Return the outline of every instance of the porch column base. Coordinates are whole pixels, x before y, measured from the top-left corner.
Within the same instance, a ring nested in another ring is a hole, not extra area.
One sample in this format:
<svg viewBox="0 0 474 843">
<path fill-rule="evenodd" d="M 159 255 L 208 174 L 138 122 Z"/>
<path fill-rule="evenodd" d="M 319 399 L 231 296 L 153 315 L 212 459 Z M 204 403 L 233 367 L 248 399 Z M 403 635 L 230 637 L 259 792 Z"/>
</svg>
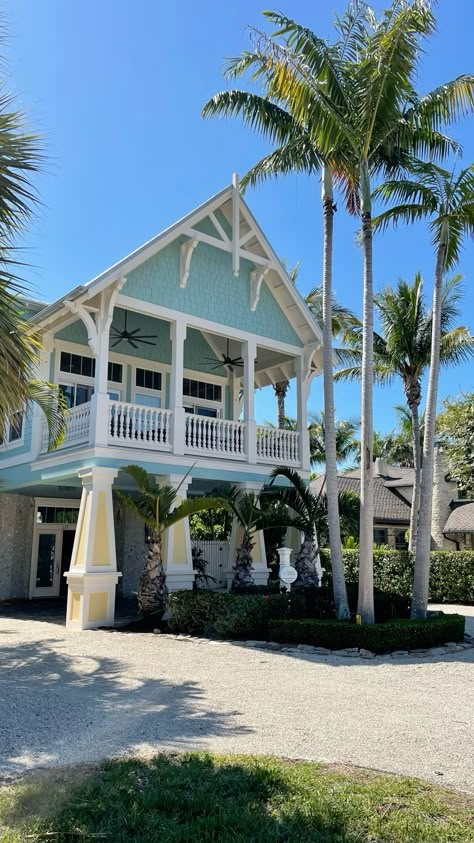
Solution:
<svg viewBox="0 0 474 843">
<path fill-rule="evenodd" d="M 76 572 L 69 571 L 65 574 L 68 584 L 68 590 L 66 620 L 66 629 L 79 630 L 92 629 L 103 626 L 113 626 L 114 620 L 116 585 L 121 574 L 117 572 L 100 573 Z"/>
<path fill-rule="evenodd" d="M 191 590 L 194 584 L 195 572 L 193 571 L 179 572 L 173 571 L 166 574 L 166 585 L 169 592 L 180 590 Z"/>
</svg>

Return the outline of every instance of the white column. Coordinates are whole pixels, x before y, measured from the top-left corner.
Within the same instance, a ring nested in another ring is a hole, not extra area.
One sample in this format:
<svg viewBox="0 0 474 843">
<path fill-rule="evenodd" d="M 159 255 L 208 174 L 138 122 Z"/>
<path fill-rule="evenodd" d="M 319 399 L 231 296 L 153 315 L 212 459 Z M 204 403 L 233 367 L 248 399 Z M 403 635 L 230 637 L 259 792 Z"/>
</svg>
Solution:
<svg viewBox="0 0 474 843">
<path fill-rule="evenodd" d="M 114 618 L 116 584 L 120 575 L 117 571 L 116 558 L 112 492 L 113 481 L 118 473 L 116 469 L 95 466 L 78 471 L 83 488 L 70 568 L 65 575 L 68 583 L 68 592 L 66 626 L 72 629 L 80 630 L 113 624 Z"/>
<path fill-rule="evenodd" d="M 189 519 L 187 518 L 180 521 L 165 531 L 163 543 L 163 562 L 166 575 L 166 584 L 169 591 L 175 591 L 181 589 L 192 589 L 194 580 L 190 534 Z M 176 502 L 177 507 L 187 498 L 187 490 L 191 480 L 190 476 L 184 480 L 182 475 L 172 474 L 155 477 L 156 481 L 160 486 L 170 486 L 178 491 Z"/>
<path fill-rule="evenodd" d="M 126 278 L 122 277 L 114 284 L 107 288 L 101 293 L 99 310 L 95 317 L 95 337 L 92 343 L 96 361 L 94 392 L 91 403 L 90 435 L 89 440 L 91 445 L 100 446 L 107 446 L 109 434 L 109 408 L 108 385 L 109 338 L 116 298 L 126 282 Z M 89 346 L 91 342 L 89 337 Z"/>
<path fill-rule="evenodd" d="M 244 410 L 245 432 L 245 445 L 247 462 L 255 464 L 257 460 L 256 451 L 256 427 L 254 407 L 255 377 L 256 342 L 253 338 L 243 343 L 242 355 L 244 362 Z"/>
<path fill-rule="evenodd" d="M 241 401 L 239 396 L 240 390 L 240 381 L 234 368 L 232 373 L 231 380 L 231 396 L 230 407 L 231 417 L 233 421 L 238 421 L 240 417 L 241 409 Z"/>
<path fill-rule="evenodd" d="M 178 454 L 184 454 L 185 436 L 185 412 L 183 406 L 183 382 L 184 360 L 184 343 L 187 331 L 187 327 L 184 321 L 177 321 L 170 323 L 170 336 L 172 347 L 172 362 L 170 382 L 170 408 L 173 412 L 172 421 L 172 435 L 173 453 Z"/>
<path fill-rule="evenodd" d="M 300 465 L 305 470 L 310 470 L 310 448 L 308 428 L 307 409 L 307 404 L 309 393 L 310 381 L 306 376 L 307 374 L 304 361 L 304 355 L 295 360 L 297 387 L 297 413 L 298 431 L 300 435 Z"/>
<path fill-rule="evenodd" d="M 253 563 L 251 574 L 256 585 L 267 585 L 270 569 L 267 564 L 263 530 L 253 534 L 254 546 L 252 553 Z M 235 562 L 237 549 L 241 543 L 243 535 L 243 528 L 234 517 L 232 526 L 230 542 L 229 558 L 230 568 L 226 571 L 227 587 L 231 587 L 233 576 L 232 567 Z M 236 487 L 246 492 L 253 493 L 259 495 L 262 488 L 262 483 L 258 481 L 242 481 L 235 484 Z"/>
<path fill-rule="evenodd" d="M 53 336 L 47 332 L 42 338 L 42 347 L 39 353 L 39 360 L 33 377 L 43 381 L 50 382 L 50 364 L 51 354 L 53 347 Z M 33 404 L 33 408 L 29 410 L 32 412 L 32 444 L 31 446 L 33 459 L 37 458 L 41 452 L 43 443 L 43 434 L 46 422 L 44 414 L 37 404 Z"/>
</svg>

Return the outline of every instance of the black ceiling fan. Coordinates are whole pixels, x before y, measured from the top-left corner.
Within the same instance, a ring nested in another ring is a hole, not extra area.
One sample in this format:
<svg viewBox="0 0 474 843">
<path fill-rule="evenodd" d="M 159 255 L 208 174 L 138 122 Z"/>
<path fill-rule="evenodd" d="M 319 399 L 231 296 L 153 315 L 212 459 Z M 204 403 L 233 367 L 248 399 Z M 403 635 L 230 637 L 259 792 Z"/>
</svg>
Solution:
<svg viewBox="0 0 474 843">
<path fill-rule="evenodd" d="M 234 358 L 230 357 L 229 340 L 227 338 L 226 353 L 222 355 L 222 362 L 220 362 L 215 365 L 210 367 L 211 371 L 217 370 L 223 366 L 227 366 L 232 372 L 234 367 L 243 367 L 244 363 L 243 359 L 240 355 Z M 215 358 L 208 357 L 204 357 L 204 360 L 210 361 L 215 364 Z"/>
<path fill-rule="evenodd" d="M 112 323 L 110 335 L 111 348 L 115 348 L 120 342 L 125 341 L 129 343 L 133 348 L 137 349 L 139 344 L 147 344 L 153 346 L 157 343 L 150 341 L 157 338 L 157 335 L 149 335 L 141 334 L 141 329 L 139 328 L 129 331 L 127 328 L 127 311 L 124 312 L 124 326 L 121 330 Z"/>
</svg>

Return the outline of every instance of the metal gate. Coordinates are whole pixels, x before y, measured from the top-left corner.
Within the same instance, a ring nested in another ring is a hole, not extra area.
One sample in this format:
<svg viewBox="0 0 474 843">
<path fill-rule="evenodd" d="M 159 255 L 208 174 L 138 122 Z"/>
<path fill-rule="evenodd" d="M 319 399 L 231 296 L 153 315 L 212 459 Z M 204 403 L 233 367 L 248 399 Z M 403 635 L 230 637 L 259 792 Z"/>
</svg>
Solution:
<svg viewBox="0 0 474 843">
<path fill-rule="evenodd" d="M 202 551 L 201 558 L 207 562 L 205 571 L 209 578 L 208 580 L 200 579 L 196 579 L 198 587 L 210 590 L 216 590 L 226 588 L 227 584 L 227 579 L 226 572 L 229 568 L 230 545 L 230 541 L 204 541 L 198 540 L 192 542 L 192 547 Z"/>
</svg>

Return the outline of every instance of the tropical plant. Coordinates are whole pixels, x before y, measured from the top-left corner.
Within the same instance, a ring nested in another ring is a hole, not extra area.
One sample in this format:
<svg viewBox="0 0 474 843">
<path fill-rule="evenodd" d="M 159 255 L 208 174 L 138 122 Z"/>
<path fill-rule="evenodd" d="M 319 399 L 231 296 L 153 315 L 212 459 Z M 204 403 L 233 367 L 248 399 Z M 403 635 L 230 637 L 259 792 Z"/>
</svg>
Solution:
<svg viewBox="0 0 474 843">
<path fill-rule="evenodd" d="M 255 533 L 267 527 L 268 513 L 260 509 L 258 495 L 233 487 L 223 493 L 223 499 L 233 515 L 235 520 L 242 529 L 242 538 L 236 550 L 236 556 L 233 566 L 233 587 L 240 589 L 254 585 L 252 573 L 253 560 L 252 553 L 255 546 Z M 272 526 L 277 525 L 272 522 Z"/>
<path fill-rule="evenodd" d="M 162 552 L 162 542 L 165 531 L 186 517 L 226 504 L 220 499 L 209 496 L 189 498 L 176 506 L 180 488 L 156 485 L 143 467 L 133 464 L 122 466 L 120 470 L 130 475 L 137 487 L 137 493 L 134 495 L 117 490 L 115 494 L 119 503 L 128 508 L 150 528 L 150 540 L 143 572 L 139 578 L 138 591 L 138 606 L 142 615 L 147 616 L 156 614 L 164 609 L 167 594 L 166 583 L 166 576 L 163 565 Z"/>
<path fill-rule="evenodd" d="M 39 405 L 45 414 L 49 431 L 49 446 L 54 449 L 64 437 L 66 408 L 56 387 L 34 377 L 41 348 L 40 336 L 33 331 L 23 313 L 24 309 L 20 294 L 25 293 L 25 285 L 17 273 L 19 264 L 14 255 L 14 244 L 17 236 L 25 231 L 38 200 L 30 178 L 40 170 L 43 158 L 39 145 L 38 137 L 25 129 L 23 113 L 12 108 L 12 97 L 3 91 L 0 96 L 0 343 L 2 352 L 0 356 L 0 438 L 4 438 L 7 425 L 15 422 L 19 415 L 24 413 L 31 401 Z"/>
<path fill-rule="evenodd" d="M 420 99 L 413 86 L 420 52 L 419 39 L 432 33 L 436 21 L 426 0 L 395 0 L 379 21 L 365 4 L 356 3 L 336 25 L 340 36 L 334 48 L 285 15 L 272 12 L 264 13 L 278 29 L 270 39 L 259 33 L 256 49 L 231 62 L 227 75 L 238 76 L 251 67 L 254 79 L 263 80 L 267 98 L 232 90 L 216 96 L 205 106 L 205 114 L 238 114 L 280 146 L 247 175 L 250 182 L 274 173 L 301 170 L 313 172 L 323 164 L 324 220 L 332 214 L 332 175 L 343 187 L 347 206 L 361 217 L 364 264 L 362 416 L 361 551 L 359 612 L 364 622 L 373 622 L 373 478 L 372 474 L 373 308 L 372 225 L 372 179 L 401 172 L 409 155 L 428 154 L 438 158 L 457 146 L 438 129 L 474 103 L 474 76 L 462 76 Z M 337 499 L 337 469 L 330 429 L 326 437 L 331 525 L 335 514 L 332 501 Z M 325 262 L 326 302 L 330 304 L 330 264 Z M 339 539 L 336 535 L 337 577 L 343 578 Z M 330 256 L 331 226 L 325 229 L 325 261 Z M 329 356 L 331 320 L 327 317 L 324 348 Z M 329 428 L 333 417 L 330 401 L 325 406 Z M 332 357 L 325 370 L 331 382 Z"/>
<path fill-rule="evenodd" d="M 409 420 L 402 415 L 400 420 L 405 424 L 400 433 L 387 434 L 384 457 L 391 463 L 414 465 L 414 483 L 410 522 L 410 550 L 416 550 L 418 513 L 420 501 L 421 469 L 421 454 L 422 448 L 419 409 L 422 396 L 422 377 L 430 364 L 431 356 L 432 312 L 426 309 L 423 293 L 423 279 L 417 272 L 413 284 L 401 279 L 395 288 L 388 285 L 374 298 L 376 310 L 382 329 L 381 333 L 374 333 L 374 380 L 381 385 L 391 385 L 396 377 L 402 381 L 409 412 Z M 446 366 L 463 362 L 474 355 L 474 340 L 467 327 L 455 324 L 460 312 L 459 304 L 462 296 L 462 275 L 456 275 L 444 283 L 442 293 L 440 331 L 440 364 Z M 347 351 L 341 350 L 340 359 L 344 359 L 351 365 L 338 371 L 335 376 L 336 380 L 362 380 L 362 341 L 360 329 L 355 327 L 346 331 L 345 338 Z M 409 459 L 410 445 L 406 439 L 406 433 L 411 434 L 411 460 Z"/>
<path fill-rule="evenodd" d="M 437 428 L 443 449 L 447 455 L 452 478 L 457 482 L 460 490 L 469 497 L 474 497 L 474 392 L 462 394 L 455 398 L 446 398 L 443 402 L 443 409 L 437 420 Z"/>
<path fill-rule="evenodd" d="M 401 222 L 409 223 L 426 218 L 430 219 L 429 227 L 436 252 L 436 260 L 431 325 L 430 367 L 425 415 L 425 429 L 417 544 L 413 591 L 412 618 L 426 618 L 428 598 L 430 557 L 434 446 L 438 385 L 442 346 L 443 312 L 443 272 L 456 266 L 465 235 L 474 235 L 474 165 L 464 168 L 457 174 L 446 170 L 433 163 L 412 162 L 411 178 L 387 181 L 378 191 L 378 195 L 387 203 L 396 203 L 377 217 L 376 226 L 383 229 L 391 223 L 395 225 Z M 471 101 L 474 105 L 474 92 Z"/>
<path fill-rule="evenodd" d="M 229 61 L 225 75 L 232 79 L 242 76 L 248 70 L 252 71 L 251 79 L 262 84 L 264 95 L 239 90 L 223 91 L 207 102 L 203 110 L 203 116 L 242 116 L 245 124 L 257 130 L 277 147 L 249 170 L 242 183 L 243 188 L 271 177 L 290 172 L 303 172 L 313 175 L 322 171 L 322 192 L 324 239 L 322 302 L 324 394 L 327 426 L 325 436 L 327 445 L 326 466 L 330 490 L 329 499 L 329 526 L 331 537 L 337 613 L 340 618 L 350 617 L 344 578 L 338 509 L 336 452 L 334 440 L 333 360 L 332 351 L 332 253 L 334 204 L 333 199 L 333 169 L 340 164 L 335 148 L 330 148 L 330 156 L 322 156 L 317 142 L 311 135 L 311 127 L 306 113 L 297 117 L 292 112 L 291 101 L 285 89 L 286 85 L 282 70 L 289 68 L 274 55 L 276 45 L 269 39 L 262 39 L 261 33 L 257 33 L 257 43 L 253 52 L 244 51 L 240 57 Z M 338 50 L 338 61 L 343 62 L 355 53 L 364 28 L 364 11 L 357 10 L 354 16 L 350 11 L 339 23 L 339 44 L 333 48 L 310 32 L 311 39 L 317 44 L 318 60 L 311 63 L 310 70 L 315 76 L 316 84 L 325 86 L 328 101 L 339 96 L 333 68 Z M 276 391 L 278 403 L 278 421 L 283 423 L 285 416 L 284 399 L 288 388 L 285 382 L 280 382 Z M 288 32 L 287 24 L 294 23 L 272 12 L 264 12 L 267 18 L 279 27 L 279 34 Z M 299 39 L 292 32 L 293 46 L 299 48 Z M 337 102 L 331 104 L 337 109 Z"/>
<path fill-rule="evenodd" d="M 356 453 L 359 448 L 359 441 L 354 437 L 359 426 L 357 421 L 341 419 L 336 421 L 335 425 L 336 445 L 336 459 L 338 463 L 343 462 Z M 312 466 L 324 464 L 326 459 L 325 438 L 326 427 L 325 422 L 325 412 L 311 413 L 308 428 L 310 443 L 310 457 Z M 288 430 L 298 430 L 298 420 L 286 416 L 281 427 Z M 271 422 L 266 421 L 267 426 L 275 427 Z"/>
<path fill-rule="evenodd" d="M 288 519 L 287 524 L 299 530 L 303 535 L 303 540 L 295 559 L 294 566 L 298 574 L 296 586 L 309 587 L 320 585 L 321 571 L 318 536 L 327 533 L 328 527 L 328 518 L 327 495 L 321 491 L 318 495 L 313 494 L 307 482 L 299 475 L 297 471 L 286 466 L 278 466 L 271 473 L 272 482 L 278 477 L 285 477 L 291 485 L 279 491 L 280 502 L 288 508 Z M 357 496 L 349 492 L 339 494 L 338 501 L 342 518 L 346 518 L 349 530 L 354 526 L 354 513 L 357 520 L 359 513 L 359 502 Z M 334 588 L 334 598 L 336 593 Z"/>
</svg>

